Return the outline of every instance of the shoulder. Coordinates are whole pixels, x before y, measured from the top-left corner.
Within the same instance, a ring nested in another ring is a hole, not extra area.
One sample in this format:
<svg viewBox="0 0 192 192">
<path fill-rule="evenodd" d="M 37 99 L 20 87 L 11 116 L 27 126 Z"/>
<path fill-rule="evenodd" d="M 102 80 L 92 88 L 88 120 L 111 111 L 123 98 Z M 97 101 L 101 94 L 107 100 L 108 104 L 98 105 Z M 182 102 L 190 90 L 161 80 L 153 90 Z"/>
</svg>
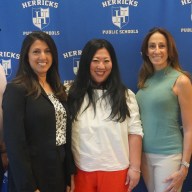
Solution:
<svg viewBox="0 0 192 192">
<path fill-rule="evenodd" d="M 178 87 L 189 86 L 191 86 L 192 84 L 191 83 L 191 79 L 185 75 L 184 74 L 180 74 L 182 75 L 179 75 L 178 80 L 177 78 L 176 84 Z"/>
<path fill-rule="evenodd" d="M 19 94 L 19 95 L 24 94 L 26 94 L 26 88 L 25 90 L 24 86 L 10 82 L 10 84 L 9 82 L 6 86 L 5 93 L 4 94 L 8 93 L 13 94 L 12 96 L 14 97 L 15 96 Z"/>
<path fill-rule="evenodd" d="M 176 92 L 177 94 L 182 93 L 187 90 L 190 91 L 188 90 L 192 90 L 192 84 L 191 79 L 184 74 L 181 74 L 177 79 L 175 84 Z"/>
<path fill-rule="evenodd" d="M 7 89 L 12 89 L 21 90 L 25 90 L 24 86 L 21 84 L 17 84 L 12 82 L 8 82 L 6 88 Z"/>
<path fill-rule="evenodd" d="M 7 108 L 11 107 L 9 106 L 14 106 L 15 110 L 18 107 L 24 106 L 22 105 L 25 103 L 26 99 L 26 93 L 27 93 L 23 86 L 18 85 L 13 83 L 8 83 L 5 90 L 3 97 L 3 103 L 4 109 Z"/>
<path fill-rule="evenodd" d="M 136 96 L 134 92 L 130 89 L 127 89 L 126 92 L 126 98 L 128 103 L 135 103 L 136 101 Z"/>
<path fill-rule="evenodd" d="M 130 89 L 126 89 L 126 92 L 128 96 L 135 97 L 135 93 Z"/>
</svg>

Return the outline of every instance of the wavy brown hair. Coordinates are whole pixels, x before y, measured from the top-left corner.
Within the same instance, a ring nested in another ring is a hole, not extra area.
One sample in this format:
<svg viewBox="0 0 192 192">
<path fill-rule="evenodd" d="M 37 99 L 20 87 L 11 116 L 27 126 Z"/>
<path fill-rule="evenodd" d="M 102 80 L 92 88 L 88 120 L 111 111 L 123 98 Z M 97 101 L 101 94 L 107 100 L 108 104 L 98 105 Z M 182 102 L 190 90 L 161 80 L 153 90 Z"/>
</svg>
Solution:
<svg viewBox="0 0 192 192">
<path fill-rule="evenodd" d="M 189 73 L 186 72 L 182 70 L 182 69 L 179 62 L 178 52 L 177 50 L 175 41 L 173 37 L 170 33 L 170 32 L 163 28 L 159 28 L 155 27 L 155 28 L 150 29 L 148 33 L 145 37 L 142 44 L 141 48 L 141 52 L 143 60 L 143 64 L 142 65 L 139 73 L 138 84 L 138 88 L 144 88 L 146 80 L 154 74 L 154 68 L 148 56 L 148 42 L 150 38 L 153 34 L 157 32 L 160 33 L 166 38 L 168 50 L 168 61 L 167 61 L 170 66 L 178 71 L 179 71 L 186 75 L 190 78 L 190 77 Z"/>
</svg>

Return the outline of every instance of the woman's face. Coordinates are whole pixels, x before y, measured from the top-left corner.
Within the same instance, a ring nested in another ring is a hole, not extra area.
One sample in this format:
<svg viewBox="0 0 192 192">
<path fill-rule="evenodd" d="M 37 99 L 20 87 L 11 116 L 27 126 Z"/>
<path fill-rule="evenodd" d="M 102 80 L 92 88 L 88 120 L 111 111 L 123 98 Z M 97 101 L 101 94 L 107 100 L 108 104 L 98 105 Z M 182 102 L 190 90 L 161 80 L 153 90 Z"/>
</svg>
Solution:
<svg viewBox="0 0 192 192">
<path fill-rule="evenodd" d="M 166 38 L 165 39 L 164 35 L 158 32 L 154 32 L 156 33 L 152 34 L 150 38 L 149 37 L 148 46 L 147 55 L 153 66 L 155 70 L 160 70 L 164 68 L 169 64 L 167 63 L 168 57 L 168 50 Z"/>
<path fill-rule="evenodd" d="M 102 48 L 98 50 L 93 57 L 90 66 L 90 72 L 92 80 L 97 84 L 101 84 L 106 81 L 106 80 L 110 74 L 112 69 L 112 63 L 111 58 L 109 53 L 106 48 Z"/>
<path fill-rule="evenodd" d="M 40 40 L 36 40 L 31 46 L 29 50 L 28 55 L 29 63 L 34 72 L 36 73 L 38 77 L 41 77 L 46 76 L 47 72 L 51 66 L 52 64 L 52 55 L 50 50 L 48 46 L 45 42 Z"/>
</svg>

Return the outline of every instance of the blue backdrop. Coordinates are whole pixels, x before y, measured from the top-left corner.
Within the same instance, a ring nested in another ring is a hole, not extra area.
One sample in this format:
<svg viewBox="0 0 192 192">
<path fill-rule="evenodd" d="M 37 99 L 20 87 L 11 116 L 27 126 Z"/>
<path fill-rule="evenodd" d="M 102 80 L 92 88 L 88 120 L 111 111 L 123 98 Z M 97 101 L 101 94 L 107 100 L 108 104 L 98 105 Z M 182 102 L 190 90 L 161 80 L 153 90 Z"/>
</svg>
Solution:
<svg viewBox="0 0 192 192">
<path fill-rule="evenodd" d="M 19 54 L 22 41 L 26 35 L 35 30 L 41 30 L 46 32 L 53 37 L 57 45 L 59 53 L 59 68 L 62 81 L 65 82 L 73 80 L 78 67 L 79 60 L 81 53 L 83 47 L 87 41 L 93 38 L 104 38 L 110 41 L 113 45 L 116 51 L 119 62 L 122 78 L 126 85 L 135 92 L 137 91 L 137 77 L 140 66 L 142 62 L 141 58 L 140 49 L 141 44 L 144 37 L 150 28 L 157 26 L 167 28 L 173 35 L 176 41 L 180 57 L 182 68 L 192 73 L 192 0 L 111 0 L 28 0 L 0 0 L 0 63 L 4 68 L 9 82 L 15 75 L 18 65 Z M 186 192 L 192 191 L 192 172 L 191 170 L 185 183 L 183 191 Z M 146 191 L 142 181 L 135 191 L 141 192 Z"/>
</svg>

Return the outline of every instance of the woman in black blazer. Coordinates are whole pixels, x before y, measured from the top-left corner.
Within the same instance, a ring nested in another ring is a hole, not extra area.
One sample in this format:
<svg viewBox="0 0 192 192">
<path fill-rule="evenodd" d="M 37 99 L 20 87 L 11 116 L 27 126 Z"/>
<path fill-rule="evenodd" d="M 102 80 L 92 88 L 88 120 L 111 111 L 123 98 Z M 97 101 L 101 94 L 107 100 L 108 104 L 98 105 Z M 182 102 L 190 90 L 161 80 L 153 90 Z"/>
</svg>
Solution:
<svg viewBox="0 0 192 192">
<path fill-rule="evenodd" d="M 70 191 L 72 192 L 74 188 L 73 182 L 70 182 L 73 178 L 75 171 L 75 167 L 71 149 L 71 124 L 70 117 L 66 103 L 66 95 L 64 87 L 61 82 L 58 71 L 58 55 L 56 46 L 52 38 L 44 32 L 38 31 L 30 34 L 24 39 L 21 50 L 19 64 L 19 68 L 15 79 L 7 85 L 3 98 L 3 103 L 4 137 L 8 155 L 9 162 L 8 179 L 8 192 L 65 192 L 66 186 L 71 184 Z"/>
</svg>

